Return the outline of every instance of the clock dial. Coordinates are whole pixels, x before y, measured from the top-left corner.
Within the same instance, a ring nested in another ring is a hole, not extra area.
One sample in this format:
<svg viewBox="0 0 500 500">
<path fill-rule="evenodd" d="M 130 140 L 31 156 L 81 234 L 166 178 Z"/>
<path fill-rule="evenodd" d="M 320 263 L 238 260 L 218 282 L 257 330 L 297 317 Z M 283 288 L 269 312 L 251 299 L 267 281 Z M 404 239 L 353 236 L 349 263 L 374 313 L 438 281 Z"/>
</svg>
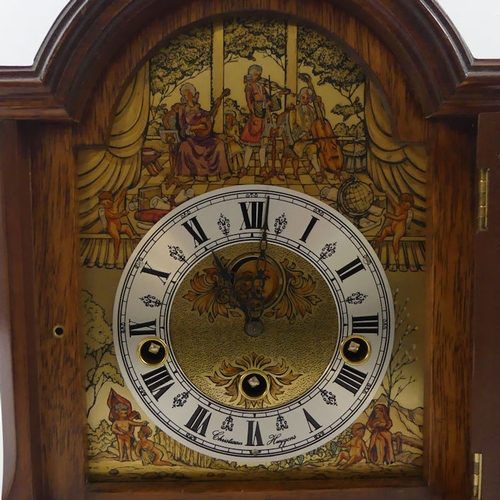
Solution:
<svg viewBox="0 0 500 500">
<path fill-rule="evenodd" d="M 385 374 L 392 348 L 394 327 L 391 294 L 382 268 L 373 250 L 356 228 L 334 210 L 301 193 L 277 187 L 251 185 L 216 190 L 192 199 L 157 223 L 140 242 L 124 270 L 115 300 L 114 335 L 116 353 L 127 385 L 162 430 L 189 447 L 210 456 L 241 462 L 263 462 L 291 457 L 314 449 L 346 430 L 369 403 Z"/>
</svg>

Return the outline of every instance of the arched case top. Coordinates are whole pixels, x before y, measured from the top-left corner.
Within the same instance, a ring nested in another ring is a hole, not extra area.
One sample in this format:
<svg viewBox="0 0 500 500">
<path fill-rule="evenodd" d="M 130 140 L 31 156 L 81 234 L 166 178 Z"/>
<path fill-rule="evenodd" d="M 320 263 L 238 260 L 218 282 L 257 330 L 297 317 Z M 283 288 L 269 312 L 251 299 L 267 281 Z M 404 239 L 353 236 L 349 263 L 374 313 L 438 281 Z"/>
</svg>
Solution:
<svg viewBox="0 0 500 500">
<path fill-rule="evenodd" d="M 215 13 L 235 12 L 247 9 L 269 9 L 274 13 L 290 14 L 314 21 L 315 6 L 311 10 L 298 2 L 270 2 L 256 7 L 230 2 L 183 4 L 173 0 L 167 1 L 149 0 L 145 2 L 131 0 L 126 2 L 112 1 L 105 4 L 97 0 L 86 2 L 74 0 L 62 12 L 46 38 L 31 68 L 1 68 L 0 73 L 0 90 L 3 104 L 2 113 L 3 117 L 79 120 L 91 91 L 112 60 L 113 55 L 122 50 L 134 36 L 139 35 L 144 28 L 164 13 L 180 12 L 186 7 L 190 11 L 189 18 L 178 22 L 192 22 Z M 412 83 L 419 101 L 426 116 L 471 113 L 496 110 L 497 62 L 486 60 L 475 60 L 445 14 L 434 0 L 417 0 L 409 2 L 398 2 L 386 0 L 363 2 L 355 0 L 326 2 L 330 11 L 344 12 L 358 19 L 391 51 Z"/>
</svg>

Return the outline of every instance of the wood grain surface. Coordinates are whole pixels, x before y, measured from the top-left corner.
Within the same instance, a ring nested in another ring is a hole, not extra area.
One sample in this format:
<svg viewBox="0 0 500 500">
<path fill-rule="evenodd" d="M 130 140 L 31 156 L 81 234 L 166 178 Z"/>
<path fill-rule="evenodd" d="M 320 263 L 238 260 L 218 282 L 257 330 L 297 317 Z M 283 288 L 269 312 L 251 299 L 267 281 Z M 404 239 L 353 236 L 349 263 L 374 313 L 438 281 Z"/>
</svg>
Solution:
<svg viewBox="0 0 500 500">
<path fill-rule="evenodd" d="M 0 122 L 0 193 L 1 207 L 0 216 L 1 244 L 0 249 L 1 263 L 0 312 L 2 337 L 10 332 L 12 375 L 11 380 L 6 380 L 2 368 L 2 397 L 9 393 L 4 390 L 4 384 L 11 383 L 14 391 L 14 402 L 13 415 L 3 406 L 4 461 L 15 464 L 15 477 L 4 476 L 4 484 L 12 479 L 11 498 L 35 498 L 42 485 L 42 470 L 39 463 L 42 441 L 39 425 L 40 411 L 37 367 L 38 357 L 36 342 L 37 326 L 34 295 L 34 279 L 33 218 L 31 200 L 29 143 L 22 133 L 18 123 L 11 121 Z M 11 354 L 6 350 L 0 348 L 0 362 L 2 367 L 9 366 L 7 358 Z"/>
<path fill-rule="evenodd" d="M 495 82 L 500 82 L 496 68 L 481 66 L 473 87 L 465 84 L 472 61 L 434 2 L 382 0 L 309 1 L 261 0 L 221 0 L 189 2 L 149 0 L 72 2 L 57 23 L 33 70 L 0 70 L 0 116 L 27 119 L 33 123 L 5 122 L 0 128 L 2 194 L 5 198 L 2 221 L 9 226 L 1 236 L 7 244 L 6 267 L 10 301 L 8 313 L 14 348 L 14 375 L 16 386 L 17 443 L 19 460 L 10 499 L 98 499 L 193 498 L 304 499 L 335 498 L 353 500 L 400 498 L 407 500 L 420 499 L 466 500 L 471 497 L 470 436 L 470 392 L 472 373 L 472 303 L 474 215 L 473 199 L 475 128 L 477 110 L 500 108 Z M 420 480 L 303 481 L 276 483 L 107 484 L 85 485 L 86 432 L 83 369 L 83 330 L 79 322 L 80 303 L 75 148 L 106 144 L 114 111 L 124 89 L 139 67 L 169 38 L 191 23 L 215 16 L 233 15 L 240 12 L 287 16 L 313 26 L 343 43 L 375 80 L 384 95 L 400 139 L 430 144 L 427 200 L 429 207 L 427 337 L 425 477 Z M 423 117 L 441 113 L 461 115 L 470 113 L 470 118 L 456 117 L 427 120 Z M 23 221 L 13 228 L 17 209 L 23 212 Z M 11 156 L 18 171 L 10 176 L 8 160 Z M 56 325 L 65 328 L 61 338 L 52 334 Z"/>
<path fill-rule="evenodd" d="M 470 464 L 470 387 L 472 375 L 472 341 L 471 328 L 473 277 L 474 195 L 474 151 L 475 123 L 459 118 L 453 121 L 433 123 L 428 202 L 430 223 L 427 260 L 429 265 L 427 329 L 431 333 L 426 345 L 426 385 L 428 389 L 426 393 L 424 445 L 430 450 L 426 456 L 429 483 L 438 491 L 446 491 L 446 499 L 470 498 L 472 471 Z"/>
<path fill-rule="evenodd" d="M 80 324 L 80 288 L 78 284 L 78 226 L 76 216 L 76 168 L 71 139 L 72 135 L 71 126 L 51 124 L 31 130 L 32 162 L 32 181 L 34 216 L 35 278 L 35 294 L 38 329 L 36 339 L 39 359 L 40 419 L 40 431 L 43 441 L 41 464 L 45 480 L 42 498 L 84 498 L 84 465 L 86 453 L 84 429 L 86 425 L 85 416 L 85 399 L 83 363 L 84 344 Z M 54 327 L 64 328 L 64 334 L 60 337 L 54 336 Z"/>
<path fill-rule="evenodd" d="M 495 500 L 500 490 L 500 449 L 493 433 L 498 424 L 498 411 L 500 407 L 500 388 L 495 374 L 498 366 L 498 354 L 500 350 L 500 337 L 498 333 L 498 298 L 500 294 L 500 281 L 495 266 L 498 259 L 498 250 L 500 246 L 500 198 L 497 194 L 500 189 L 500 113 L 488 113 L 480 115 L 478 125 L 477 158 L 477 169 L 489 169 L 490 184 L 489 189 L 489 204 L 488 230 L 478 232 L 475 237 L 475 254 L 474 311 L 473 320 L 474 342 L 474 375 L 471 393 L 472 405 L 471 443 L 473 453 L 481 453 L 483 457 L 483 500 Z"/>
</svg>

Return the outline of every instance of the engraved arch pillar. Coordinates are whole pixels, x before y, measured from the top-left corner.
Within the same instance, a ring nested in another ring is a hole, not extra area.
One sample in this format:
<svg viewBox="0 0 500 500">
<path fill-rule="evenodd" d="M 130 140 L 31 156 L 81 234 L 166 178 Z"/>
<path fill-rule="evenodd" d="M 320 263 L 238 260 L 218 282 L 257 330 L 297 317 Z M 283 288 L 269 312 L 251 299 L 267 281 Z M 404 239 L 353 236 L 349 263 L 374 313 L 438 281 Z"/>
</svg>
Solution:
<svg viewBox="0 0 500 500">
<path fill-rule="evenodd" d="M 223 20 L 216 20 L 213 24 L 213 33 L 212 84 L 212 103 L 214 103 L 217 98 L 221 96 L 224 88 L 224 41 L 223 37 L 224 33 L 223 24 Z M 223 108 L 221 104 L 219 111 L 214 119 L 213 130 L 216 133 L 222 133 L 224 120 Z"/>
</svg>

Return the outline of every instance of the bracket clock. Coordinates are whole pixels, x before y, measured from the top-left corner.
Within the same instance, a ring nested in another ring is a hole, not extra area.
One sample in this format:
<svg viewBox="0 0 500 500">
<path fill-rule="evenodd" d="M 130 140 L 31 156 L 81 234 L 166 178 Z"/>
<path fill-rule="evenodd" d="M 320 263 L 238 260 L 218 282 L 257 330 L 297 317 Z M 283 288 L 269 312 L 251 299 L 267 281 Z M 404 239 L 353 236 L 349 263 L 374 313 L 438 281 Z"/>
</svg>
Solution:
<svg viewBox="0 0 500 500">
<path fill-rule="evenodd" d="M 473 60 L 439 8 L 432 1 L 288 2 L 243 0 L 207 2 L 73 1 L 57 20 L 32 69 L 0 69 L 0 144 L 2 203 L 2 313 L 2 392 L 4 403 L 7 499 L 248 498 L 443 499 L 494 498 L 495 439 L 482 433 L 480 415 L 498 407 L 498 393 L 484 364 L 499 342 L 485 332 L 491 278 L 474 266 L 494 240 L 494 216 L 487 219 L 488 175 L 494 181 L 496 115 L 495 66 Z M 476 179 L 480 179 L 480 220 L 476 222 Z M 482 161 L 476 176 L 475 152 Z"/>
</svg>

